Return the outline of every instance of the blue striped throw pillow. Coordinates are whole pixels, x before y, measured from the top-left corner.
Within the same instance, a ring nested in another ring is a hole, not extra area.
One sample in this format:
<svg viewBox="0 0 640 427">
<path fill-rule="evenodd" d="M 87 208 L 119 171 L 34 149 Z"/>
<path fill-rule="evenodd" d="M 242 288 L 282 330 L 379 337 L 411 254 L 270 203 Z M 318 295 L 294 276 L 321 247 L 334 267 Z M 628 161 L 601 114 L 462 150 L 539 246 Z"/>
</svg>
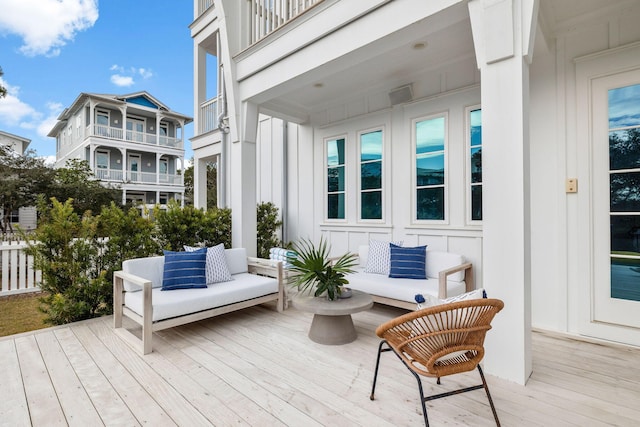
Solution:
<svg viewBox="0 0 640 427">
<path fill-rule="evenodd" d="M 390 267 L 389 278 L 426 279 L 426 246 L 410 247 L 402 247 L 390 243 Z"/>
<path fill-rule="evenodd" d="M 206 277 L 205 272 L 207 249 L 203 248 L 192 252 L 182 252 L 164 251 L 164 257 L 165 255 L 162 287 L 162 291 L 193 288 L 206 288 Z"/>
</svg>

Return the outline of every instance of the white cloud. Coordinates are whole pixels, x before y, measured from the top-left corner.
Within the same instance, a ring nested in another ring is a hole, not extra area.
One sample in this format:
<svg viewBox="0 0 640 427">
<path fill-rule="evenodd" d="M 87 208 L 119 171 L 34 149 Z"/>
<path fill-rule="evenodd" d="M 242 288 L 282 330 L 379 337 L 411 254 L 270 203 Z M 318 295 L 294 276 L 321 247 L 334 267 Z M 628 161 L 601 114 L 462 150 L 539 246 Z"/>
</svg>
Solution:
<svg viewBox="0 0 640 427">
<path fill-rule="evenodd" d="M 22 37 L 24 44 L 20 47 L 20 51 L 27 56 L 45 55 L 50 57 L 59 55 L 61 49 L 68 41 L 72 41 L 77 33 L 92 27 L 98 18 L 98 7 L 97 0 L 3 0 L 0 16 L 0 32 L 15 34 Z"/>
<path fill-rule="evenodd" d="M 152 77 L 153 76 L 153 72 L 150 69 L 140 68 L 139 67 L 138 72 L 143 79 L 147 79 Z"/>
<path fill-rule="evenodd" d="M 48 134 L 53 128 L 56 125 L 58 116 L 59 116 L 63 109 L 63 105 L 60 103 L 49 102 L 47 105 L 48 113 L 47 117 L 43 120 L 37 125 L 37 134 L 43 137 L 47 137 Z"/>
<path fill-rule="evenodd" d="M 43 159 L 45 164 L 51 166 L 55 164 L 56 162 L 56 156 L 54 155 L 51 155 L 47 156 L 42 156 L 39 158 Z"/>
<path fill-rule="evenodd" d="M 38 118 L 39 114 L 34 108 L 19 99 L 19 92 L 20 88 L 17 86 L 12 86 L 4 80 L 0 78 L 0 85 L 4 86 L 7 90 L 7 94 L 6 97 L 0 99 L 0 123 L 5 123 L 11 126 L 15 126 L 20 125 L 25 120 L 31 121 Z"/>
<path fill-rule="evenodd" d="M 135 78 L 138 76 L 145 80 L 150 78 L 154 75 L 152 70 L 147 68 L 141 67 L 137 68 L 132 66 L 127 68 L 118 64 L 114 64 L 108 69 L 115 73 L 111 75 L 110 79 L 113 84 L 120 87 L 126 87 L 134 85 L 136 83 Z"/>
<path fill-rule="evenodd" d="M 132 85 L 135 83 L 132 76 L 124 76 L 117 74 L 113 74 L 110 79 L 113 84 L 120 87 L 127 87 Z"/>
</svg>

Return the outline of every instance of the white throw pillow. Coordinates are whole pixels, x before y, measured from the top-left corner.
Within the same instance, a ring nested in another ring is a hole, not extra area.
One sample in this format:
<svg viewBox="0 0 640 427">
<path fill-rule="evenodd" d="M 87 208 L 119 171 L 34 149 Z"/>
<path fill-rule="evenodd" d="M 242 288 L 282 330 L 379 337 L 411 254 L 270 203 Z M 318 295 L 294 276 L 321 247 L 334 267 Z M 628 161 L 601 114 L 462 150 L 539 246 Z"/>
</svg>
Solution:
<svg viewBox="0 0 640 427">
<path fill-rule="evenodd" d="M 207 248 L 205 272 L 206 274 L 206 283 L 209 284 L 224 282 L 233 280 L 228 267 L 225 252 L 224 245 L 222 243 L 215 246 Z M 190 252 L 197 250 L 199 248 L 187 246 L 184 246 L 185 251 Z"/>
<path fill-rule="evenodd" d="M 385 241 L 371 240 L 369 244 L 367 263 L 364 271 L 367 273 L 371 273 L 389 275 L 390 267 L 390 243 L 401 247 L 403 243 L 402 241 L 396 242 L 389 242 Z"/>
</svg>

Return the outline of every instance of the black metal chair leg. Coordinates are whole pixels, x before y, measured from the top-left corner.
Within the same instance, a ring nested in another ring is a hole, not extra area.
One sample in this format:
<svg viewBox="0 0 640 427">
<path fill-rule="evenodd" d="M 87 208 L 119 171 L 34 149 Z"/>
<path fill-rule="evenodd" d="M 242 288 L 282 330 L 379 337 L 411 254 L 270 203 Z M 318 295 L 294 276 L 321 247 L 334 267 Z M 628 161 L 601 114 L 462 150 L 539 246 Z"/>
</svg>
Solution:
<svg viewBox="0 0 640 427">
<path fill-rule="evenodd" d="M 497 427 L 500 427 L 500 423 L 498 417 L 497 412 L 490 394 L 489 389 L 484 376 L 482 369 L 480 365 L 477 366 L 477 367 L 481 377 L 483 385 L 487 395 L 493 415 L 496 422 Z"/>
<path fill-rule="evenodd" d="M 371 393 L 370 396 L 370 400 L 374 400 L 374 396 L 377 379 L 378 372 L 380 361 L 381 352 L 383 351 L 382 346 L 386 343 L 386 340 L 382 340 L 379 345 L 374 375 Z M 389 349 L 385 350 L 384 351 L 389 351 L 387 350 Z"/>
</svg>

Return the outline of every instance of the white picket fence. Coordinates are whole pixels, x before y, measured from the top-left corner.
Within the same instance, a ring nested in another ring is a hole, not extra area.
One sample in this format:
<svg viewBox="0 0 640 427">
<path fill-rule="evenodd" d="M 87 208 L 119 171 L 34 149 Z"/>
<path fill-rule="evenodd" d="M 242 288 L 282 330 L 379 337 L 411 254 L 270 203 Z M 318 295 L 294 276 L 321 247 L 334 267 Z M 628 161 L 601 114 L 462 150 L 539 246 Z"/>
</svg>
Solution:
<svg viewBox="0 0 640 427">
<path fill-rule="evenodd" d="M 0 281 L 1 285 L 0 292 L 0 296 L 10 295 L 29 292 L 35 292 L 40 290 L 38 286 L 41 280 L 41 271 L 33 269 L 33 257 L 27 255 L 24 250 L 27 246 L 26 241 L 2 241 L 0 244 Z"/>
</svg>

